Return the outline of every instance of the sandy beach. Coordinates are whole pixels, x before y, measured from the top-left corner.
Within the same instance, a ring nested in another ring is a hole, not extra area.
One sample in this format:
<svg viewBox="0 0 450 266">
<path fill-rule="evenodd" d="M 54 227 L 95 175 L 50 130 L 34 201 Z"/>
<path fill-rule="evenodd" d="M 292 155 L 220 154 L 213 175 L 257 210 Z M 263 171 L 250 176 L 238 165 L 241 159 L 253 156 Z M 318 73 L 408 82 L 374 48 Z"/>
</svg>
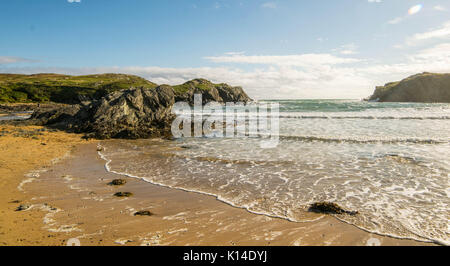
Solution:
<svg viewBox="0 0 450 266">
<path fill-rule="evenodd" d="M 393 245 L 428 245 L 428 243 L 390 238 L 368 233 L 353 226 L 342 222 L 331 216 L 310 213 L 310 222 L 298 223 L 251 213 L 243 209 L 233 207 L 217 200 L 215 197 L 158 186 L 136 179 L 107 172 L 104 166 L 105 162 L 97 152 L 98 141 L 85 141 L 79 135 L 60 132 L 50 132 L 40 127 L 22 127 L 2 126 L 0 141 L 1 186 L 3 190 L 0 197 L 1 210 L 0 227 L 0 245 L 65 245 L 70 238 L 77 238 L 82 245 L 184 245 L 282 245 L 365 245 L 370 244 Z M 122 186 L 111 186 L 107 184 L 118 177 L 128 182 Z M 134 196 L 126 198 L 120 198 L 113 196 L 116 192 L 131 192 Z M 150 211 L 152 216 L 135 216 L 136 211 Z M 15 211 L 21 205 L 23 210 Z"/>
</svg>

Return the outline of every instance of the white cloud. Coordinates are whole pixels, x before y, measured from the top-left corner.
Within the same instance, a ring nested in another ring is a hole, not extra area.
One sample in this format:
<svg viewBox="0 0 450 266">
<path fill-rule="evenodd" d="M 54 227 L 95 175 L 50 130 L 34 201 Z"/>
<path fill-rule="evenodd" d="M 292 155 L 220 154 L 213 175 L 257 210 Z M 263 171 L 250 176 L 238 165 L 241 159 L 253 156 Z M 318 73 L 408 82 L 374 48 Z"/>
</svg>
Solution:
<svg viewBox="0 0 450 266">
<path fill-rule="evenodd" d="M 284 98 L 364 98 L 371 94 L 376 86 L 391 81 L 399 80 L 413 74 L 421 72 L 450 72 L 450 43 L 437 45 L 427 49 L 421 50 L 415 54 L 407 57 L 402 62 L 395 64 L 375 64 L 368 60 L 356 59 L 355 63 L 349 64 L 338 57 L 327 55 L 301 55 L 292 57 L 288 56 L 244 56 L 232 61 L 246 63 L 262 62 L 261 66 L 250 68 L 226 67 L 222 66 L 214 67 L 183 68 L 139 67 L 60 68 L 0 68 L 0 72 L 9 73 L 41 73 L 46 72 L 77 75 L 101 73 L 125 73 L 141 76 L 159 84 L 180 84 L 195 78 L 205 78 L 214 82 L 224 82 L 236 86 L 242 86 L 250 96 L 256 99 Z M 226 60 L 217 60 L 217 62 L 226 62 L 236 56 L 225 56 Z M 306 57 L 312 60 L 308 65 Z M 299 64 L 298 57 L 302 59 Z"/>
<path fill-rule="evenodd" d="M 434 10 L 439 11 L 447 11 L 447 8 L 441 5 L 437 5 L 433 7 Z"/>
<path fill-rule="evenodd" d="M 353 55 L 358 54 L 357 49 L 358 51 L 358 46 L 356 44 L 352 43 L 344 45 L 338 48 L 333 50 L 333 51 L 338 52 L 343 55 Z"/>
<path fill-rule="evenodd" d="M 79 3 L 82 1 L 80 0 L 67 0 L 67 2 L 72 3 Z"/>
<path fill-rule="evenodd" d="M 422 72 L 431 72 L 446 73 L 450 72 L 450 43 L 442 43 L 434 46 L 430 48 L 422 49 L 411 55 L 407 56 L 403 62 L 395 64 L 379 64 L 365 67 L 360 69 L 363 72 L 375 76 L 382 76 L 391 80 L 399 79 L 414 74 Z"/>
<path fill-rule="evenodd" d="M 204 59 L 217 63 L 228 63 L 251 64 L 272 65 L 283 66 L 287 66 L 308 67 L 322 65 L 331 65 L 352 63 L 359 62 L 359 59 L 351 58 L 338 57 L 330 54 L 310 54 L 288 55 L 284 55 L 280 56 L 272 55 L 267 56 L 263 55 L 258 55 L 252 56 L 240 54 L 236 55 L 230 55 L 205 57 Z"/>
<path fill-rule="evenodd" d="M 228 52 L 224 54 L 227 55 L 232 56 L 245 54 L 245 52 L 241 51 L 243 52 Z"/>
<path fill-rule="evenodd" d="M 383 1 L 381 0 L 368 0 L 369 3 L 380 3 Z"/>
<path fill-rule="evenodd" d="M 404 17 L 398 17 L 393 19 L 389 21 L 388 20 L 388 24 L 397 24 L 401 22 L 406 18 Z"/>
<path fill-rule="evenodd" d="M 272 9 L 277 8 L 277 4 L 274 2 L 266 2 L 262 4 L 261 7 L 266 8 L 270 8 Z"/>
<path fill-rule="evenodd" d="M 238 68 L 211 67 L 201 68 L 171 68 L 149 67 L 110 67 L 86 68 L 0 68 L 0 72 L 9 73 L 22 73 L 26 74 L 39 73 L 56 73 L 77 75 L 101 73 L 122 73 L 138 75 L 159 84 L 180 84 L 188 80 L 201 77 L 215 82 L 226 83 L 237 86 L 242 86 L 251 97 L 257 99 L 286 98 L 361 98 L 370 95 L 376 83 L 371 82 L 352 68 L 337 68 L 325 66 L 303 70 L 287 66 L 270 66 L 265 68 L 258 68 L 246 71 Z"/>
<path fill-rule="evenodd" d="M 15 63 L 32 62 L 37 62 L 34 60 L 32 60 L 24 58 L 18 57 L 4 56 L 0 56 L 0 64 L 10 64 Z"/>
<path fill-rule="evenodd" d="M 221 63 L 216 67 L 178 68 L 164 68 L 155 66 L 143 67 L 106 67 L 84 68 L 54 68 L 32 67 L 7 67 L 7 65 L 0 66 L 0 73 L 22 73 L 26 74 L 39 73 L 56 73 L 77 75 L 101 73 L 122 73 L 138 75 L 159 84 L 180 84 L 195 78 L 204 78 L 219 83 L 225 82 L 235 86 L 242 86 L 251 97 L 256 99 L 293 98 L 363 98 L 372 94 L 375 86 L 384 84 L 390 81 L 395 81 L 420 72 L 436 72 L 441 73 L 450 72 L 450 41 L 419 50 L 405 57 L 396 64 L 380 64 L 368 59 L 342 57 L 329 54 L 305 54 L 280 56 L 276 55 L 263 55 L 249 56 L 241 52 L 231 52 L 221 56 L 207 58 L 210 62 Z M 0 57 L 0 62 L 8 62 L 15 61 L 5 57 Z M 357 48 L 355 44 L 350 44 L 353 48 Z M 239 65 L 244 64 L 245 68 Z"/>
<path fill-rule="evenodd" d="M 435 40 L 450 39 L 450 21 L 446 21 L 441 27 L 434 29 L 430 29 L 429 31 L 421 33 L 414 34 L 413 36 L 407 39 L 406 43 L 409 45 L 414 45 L 427 41 L 431 40 Z"/>
<path fill-rule="evenodd" d="M 442 43 L 430 48 L 425 49 L 420 51 L 416 54 L 415 54 L 410 57 L 413 62 L 422 62 L 427 63 L 434 62 L 431 64 L 436 63 L 445 63 L 450 64 L 450 43 Z"/>
</svg>

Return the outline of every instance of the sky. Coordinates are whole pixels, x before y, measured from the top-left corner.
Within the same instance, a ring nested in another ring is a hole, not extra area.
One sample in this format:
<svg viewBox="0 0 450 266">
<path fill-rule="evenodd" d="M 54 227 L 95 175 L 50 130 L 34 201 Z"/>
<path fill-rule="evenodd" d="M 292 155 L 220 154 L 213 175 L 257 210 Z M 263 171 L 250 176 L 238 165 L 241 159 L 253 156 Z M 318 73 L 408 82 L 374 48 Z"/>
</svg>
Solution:
<svg viewBox="0 0 450 266">
<path fill-rule="evenodd" d="M 370 95 L 377 86 L 421 72 L 450 72 L 450 1 L 444 0 L 268 0 L 0 0 L 0 73 L 58 73 L 75 75 L 101 73 L 123 73 L 139 75 L 156 83 L 174 85 L 196 78 L 205 78 L 215 82 L 241 86 L 254 99 L 361 99 Z"/>
</svg>

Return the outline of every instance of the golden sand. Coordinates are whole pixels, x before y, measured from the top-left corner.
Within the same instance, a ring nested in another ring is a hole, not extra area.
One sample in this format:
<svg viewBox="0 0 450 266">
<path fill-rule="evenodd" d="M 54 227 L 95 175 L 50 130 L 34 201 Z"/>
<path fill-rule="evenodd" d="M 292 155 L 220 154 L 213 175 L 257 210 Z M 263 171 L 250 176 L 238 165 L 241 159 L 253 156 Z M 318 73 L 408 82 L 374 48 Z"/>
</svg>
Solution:
<svg viewBox="0 0 450 266">
<path fill-rule="evenodd" d="M 51 168 L 53 159 L 62 157 L 71 151 L 76 145 L 88 142 L 81 139 L 81 135 L 63 133 L 61 132 L 38 132 L 43 127 L 34 127 L 30 126 L 24 127 L 4 126 L 0 126 L 0 209 L 1 213 L 0 220 L 0 245 L 56 245 L 61 242 L 53 238 L 49 237 L 50 233 L 42 228 L 42 220 L 45 214 L 42 212 L 19 212 L 14 210 L 21 204 L 27 204 L 34 195 L 20 191 L 17 187 L 26 179 L 25 174 L 34 169 Z"/>
</svg>

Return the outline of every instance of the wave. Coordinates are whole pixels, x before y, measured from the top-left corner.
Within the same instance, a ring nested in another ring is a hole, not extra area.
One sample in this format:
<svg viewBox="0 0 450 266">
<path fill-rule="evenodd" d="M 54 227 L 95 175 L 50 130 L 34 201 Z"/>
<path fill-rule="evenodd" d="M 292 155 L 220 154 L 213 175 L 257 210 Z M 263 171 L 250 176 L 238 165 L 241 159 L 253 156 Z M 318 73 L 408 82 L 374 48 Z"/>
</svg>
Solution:
<svg viewBox="0 0 450 266">
<path fill-rule="evenodd" d="M 378 139 L 374 138 L 371 139 L 367 138 L 351 138 L 339 137 L 305 136 L 282 135 L 278 135 L 280 140 L 288 140 L 310 142 L 317 142 L 340 143 L 345 143 L 368 144 L 378 143 L 383 144 L 399 144 L 403 143 L 420 144 L 446 144 L 450 143 L 450 140 L 432 139 L 407 138 L 389 138 L 391 139 L 381 138 Z"/>
<path fill-rule="evenodd" d="M 406 116 L 380 115 L 382 114 L 374 115 L 363 115 L 365 114 L 357 115 L 327 115 L 323 114 L 317 115 L 295 115 L 282 112 L 278 115 L 274 114 L 265 116 L 268 118 L 275 117 L 287 119 L 351 119 L 374 120 L 450 120 L 450 116 L 445 115 L 425 116 L 419 116 L 421 115 L 413 116 Z M 253 112 L 251 113 L 239 112 L 234 114 L 238 118 L 246 118 L 255 119 L 264 117 L 261 114 Z M 212 118 L 224 118 L 225 112 L 220 114 L 215 114 L 203 115 L 203 118 L 209 117 Z M 182 117 L 190 117 L 192 113 L 179 113 L 178 115 Z M 193 114 L 198 117 L 199 117 L 203 114 L 199 113 Z"/>
<path fill-rule="evenodd" d="M 361 116 L 363 115 L 357 116 L 337 116 L 315 115 L 280 115 L 279 118 L 292 119 L 356 119 L 379 120 L 450 120 L 450 116 Z"/>
</svg>

